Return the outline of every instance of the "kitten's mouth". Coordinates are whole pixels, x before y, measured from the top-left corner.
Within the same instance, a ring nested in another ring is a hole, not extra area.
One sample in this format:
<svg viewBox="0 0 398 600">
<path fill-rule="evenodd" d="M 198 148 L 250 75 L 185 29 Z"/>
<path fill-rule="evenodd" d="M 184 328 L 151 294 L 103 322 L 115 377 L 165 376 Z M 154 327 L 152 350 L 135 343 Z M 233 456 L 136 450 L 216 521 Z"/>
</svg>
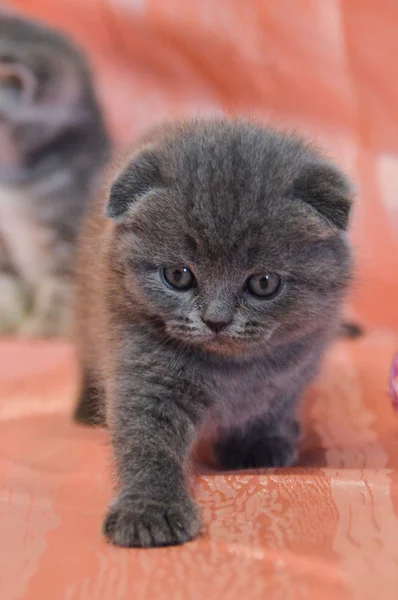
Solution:
<svg viewBox="0 0 398 600">
<path fill-rule="evenodd" d="M 172 338 L 181 342 L 191 347 L 196 347 L 206 351 L 223 355 L 238 355 L 243 353 L 252 345 L 254 340 L 249 341 L 241 339 L 234 338 L 225 333 L 202 333 L 190 334 L 184 331 L 172 329 L 168 329 L 168 333 Z"/>
<path fill-rule="evenodd" d="M 247 350 L 252 344 L 244 340 L 231 338 L 231 337 L 219 335 L 215 335 L 215 336 L 211 338 L 203 345 L 206 350 L 217 354 L 230 355 L 235 355 L 244 354 Z"/>
</svg>

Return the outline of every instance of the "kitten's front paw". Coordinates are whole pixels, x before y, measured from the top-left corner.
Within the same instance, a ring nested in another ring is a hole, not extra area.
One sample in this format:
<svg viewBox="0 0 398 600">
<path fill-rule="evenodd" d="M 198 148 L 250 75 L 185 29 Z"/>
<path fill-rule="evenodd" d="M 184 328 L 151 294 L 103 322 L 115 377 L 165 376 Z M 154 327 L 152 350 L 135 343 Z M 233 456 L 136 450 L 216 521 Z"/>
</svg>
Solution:
<svg viewBox="0 0 398 600">
<path fill-rule="evenodd" d="M 28 338 L 38 338 L 42 337 L 46 338 L 55 337 L 68 337 L 71 329 L 71 321 L 69 308 L 65 306 L 61 307 L 54 306 L 52 309 L 47 312 L 40 312 L 34 313 L 28 316 L 22 325 L 20 331 L 21 335 Z"/>
<path fill-rule="evenodd" d="M 107 539 L 116 545 L 124 547 L 141 547 L 145 548 L 163 546 L 178 545 L 193 539 L 199 534 L 201 525 L 198 509 L 190 499 L 174 503 L 164 503 L 137 498 L 121 497 L 111 506 L 104 522 L 103 530 Z"/>
<path fill-rule="evenodd" d="M 6 334 L 15 333 L 20 329 L 26 314 L 29 299 L 26 291 L 18 278 L 10 274 L 0 272 L 0 335 Z"/>
<path fill-rule="evenodd" d="M 71 297 L 71 285 L 66 281 L 53 277 L 48 277 L 43 280 L 35 294 L 30 314 L 25 321 L 21 329 L 21 335 L 32 338 L 39 337 L 67 337 L 71 334 L 72 322 Z"/>
<path fill-rule="evenodd" d="M 216 444 L 215 449 L 216 456 L 222 468 L 229 470 L 244 469 L 280 467 L 292 466 L 297 460 L 298 453 L 296 447 L 296 441 L 282 437 L 267 437 L 251 439 L 249 434 L 246 438 L 232 434 L 221 440 Z"/>
</svg>

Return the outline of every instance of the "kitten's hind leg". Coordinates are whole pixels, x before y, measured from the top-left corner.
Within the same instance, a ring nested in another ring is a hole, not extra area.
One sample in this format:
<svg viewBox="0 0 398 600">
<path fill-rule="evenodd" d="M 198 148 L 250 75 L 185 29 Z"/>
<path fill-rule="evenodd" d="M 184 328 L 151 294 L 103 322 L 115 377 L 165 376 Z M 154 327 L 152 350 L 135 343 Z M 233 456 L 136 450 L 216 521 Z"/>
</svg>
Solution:
<svg viewBox="0 0 398 600">
<path fill-rule="evenodd" d="M 284 418 L 280 423 L 270 422 L 265 418 L 260 417 L 247 423 L 241 427 L 223 432 L 214 447 L 215 456 L 222 468 L 228 470 L 291 466 L 297 461 L 297 445 L 300 435 L 300 427 L 296 420 Z"/>
<path fill-rule="evenodd" d="M 340 332 L 341 337 L 349 339 L 356 339 L 360 337 L 364 334 L 364 330 L 361 325 L 355 322 L 347 322 L 349 321 L 341 323 Z"/>
<path fill-rule="evenodd" d="M 104 392 L 101 388 L 101 386 L 96 383 L 90 372 L 86 370 L 83 375 L 80 396 L 73 416 L 75 421 L 83 425 L 98 426 L 106 426 L 105 416 L 104 397 Z"/>
</svg>

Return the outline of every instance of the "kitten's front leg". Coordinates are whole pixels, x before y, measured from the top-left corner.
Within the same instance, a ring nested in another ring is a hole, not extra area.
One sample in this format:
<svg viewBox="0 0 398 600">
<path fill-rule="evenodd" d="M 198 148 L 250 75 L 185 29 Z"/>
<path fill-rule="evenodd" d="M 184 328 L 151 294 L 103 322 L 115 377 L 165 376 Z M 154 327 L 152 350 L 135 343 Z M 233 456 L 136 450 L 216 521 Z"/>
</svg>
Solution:
<svg viewBox="0 0 398 600">
<path fill-rule="evenodd" d="M 19 277 L 11 273 L 0 271 L 0 335 L 7 334 L 14 334 L 19 330 L 26 316 L 28 308 L 28 294 Z"/>
<path fill-rule="evenodd" d="M 202 417 L 202 406 L 192 402 L 188 389 L 184 389 L 180 381 L 174 381 L 170 375 L 156 373 L 156 367 L 149 367 L 138 376 L 133 373 L 142 370 L 139 365 L 118 375 L 117 379 L 110 386 L 113 390 L 108 413 L 118 485 L 118 494 L 111 505 L 104 523 L 104 535 L 116 545 L 131 547 L 150 547 L 180 544 L 192 539 L 199 534 L 201 524 L 198 509 L 189 494 L 186 482 L 186 468 L 197 427 Z"/>
<path fill-rule="evenodd" d="M 274 416 L 271 420 L 268 415 L 250 421 L 244 425 L 222 433 L 214 448 L 215 454 L 220 466 L 227 470 L 291 466 L 297 461 L 297 447 L 300 435 L 300 427 L 293 414 L 280 415 L 278 420 Z"/>
<path fill-rule="evenodd" d="M 13 334 L 20 328 L 28 310 L 29 302 L 29 296 L 28 291 L 22 280 L 12 266 L 4 243 L 0 236 L 0 335 L 7 334 Z"/>
</svg>

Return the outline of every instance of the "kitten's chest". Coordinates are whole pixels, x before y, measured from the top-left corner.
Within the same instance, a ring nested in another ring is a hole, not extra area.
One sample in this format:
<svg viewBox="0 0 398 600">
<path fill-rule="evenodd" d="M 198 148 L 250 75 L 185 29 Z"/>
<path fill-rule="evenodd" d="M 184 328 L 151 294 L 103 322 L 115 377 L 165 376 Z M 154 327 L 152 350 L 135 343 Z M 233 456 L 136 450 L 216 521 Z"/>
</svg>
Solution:
<svg viewBox="0 0 398 600">
<path fill-rule="evenodd" d="M 212 424 L 218 427 L 228 427 L 241 424 L 249 419 L 265 412 L 269 406 L 275 394 L 275 387 L 271 381 L 267 381 L 261 369 L 250 367 L 235 374 L 214 374 L 207 391 L 211 397 L 211 407 L 206 420 L 208 428 Z"/>
</svg>

